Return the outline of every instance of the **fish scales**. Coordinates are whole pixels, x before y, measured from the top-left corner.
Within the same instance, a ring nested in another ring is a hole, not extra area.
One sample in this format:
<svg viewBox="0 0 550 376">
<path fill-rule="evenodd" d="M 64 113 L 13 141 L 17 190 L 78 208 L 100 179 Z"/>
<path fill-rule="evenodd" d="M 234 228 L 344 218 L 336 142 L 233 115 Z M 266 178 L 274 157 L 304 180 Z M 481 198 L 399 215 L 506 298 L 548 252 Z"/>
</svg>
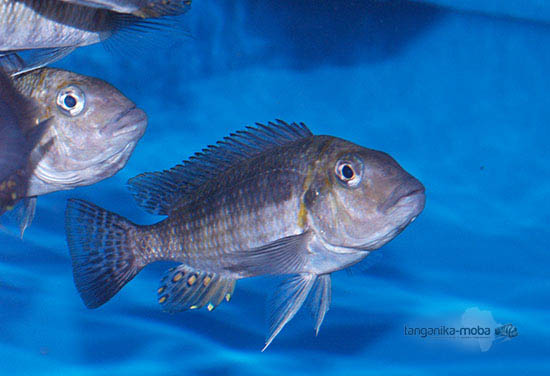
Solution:
<svg viewBox="0 0 550 376">
<path fill-rule="evenodd" d="M 79 46 L 97 43 L 105 39 L 110 35 L 114 20 L 108 11 L 101 9 L 88 7 L 52 0 L 25 0 L 21 1 L 7 0 L 0 0 L 0 51 L 42 48 Z"/>
<path fill-rule="evenodd" d="M 208 182 L 198 190 L 193 200 L 176 209 L 168 219 L 145 229 L 137 237 L 144 236 L 149 239 L 154 232 L 155 243 L 146 245 L 157 249 L 163 249 L 164 253 L 154 256 L 159 258 L 182 262 L 198 268 L 207 267 L 218 272 L 224 271 L 223 256 L 235 251 L 254 248 L 283 237 L 299 234 L 302 230 L 299 224 L 297 213 L 302 199 L 308 161 L 304 159 L 303 149 L 311 147 L 313 143 L 321 145 L 329 140 L 324 138 L 316 139 L 312 138 L 296 142 L 278 149 L 276 153 L 270 152 L 264 153 L 225 172 L 218 179 Z"/>
<path fill-rule="evenodd" d="M 196 200 L 178 209 L 167 219 L 147 231 L 159 231 L 164 235 L 159 236 L 160 248 L 166 249 L 166 254 L 161 256 L 199 268 L 206 267 L 216 271 L 223 271 L 223 256 L 235 251 L 251 249 L 283 237 L 299 234 L 302 230 L 298 224 L 297 213 L 303 193 L 302 187 L 306 176 L 297 169 L 288 168 L 296 158 L 289 153 L 285 154 L 290 158 L 276 158 L 282 154 L 262 156 L 229 171 L 220 178 L 226 183 L 221 187 L 216 181 L 214 188 L 204 187 L 204 193 L 198 193 Z M 176 238 L 181 240 L 178 244 L 170 241 L 172 227 L 179 230 Z M 273 169 L 264 169 L 272 163 Z"/>
<path fill-rule="evenodd" d="M 66 56 L 79 47 L 102 42 L 119 33 L 121 41 L 127 37 L 161 29 L 175 29 L 176 24 L 162 18 L 166 16 L 174 16 L 185 13 L 190 7 L 191 2 L 187 0 L 154 0 L 148 1 L 90 0 L 0 0 L 0 67 L 11 76 L 16 76 L 48 65 Z"/>
<path fill-rule="evenodd" d="M 159 304 L 168 312 L 205 307 L 212 311 L 223 299 L 230 300 L 237 279 L 263 275 L 291 275 L 278 287 L 273 300 L 270 330 L 264 350 L 297 312 L 311 293 L 316 333 L 330 306 L 332 272 L 344 269 L 360 261 L 395 237 L 418 216 L 424 207 L 425 197 L 423 185 L 388 155 L 332 136 L 315 136 L 302 124 L 288 124 L 280 120 L 266 125 L 261 124 L 233 134 L 170 170 L 142 174 L 129 180 L 128 185 L 138 204 L 153 214 L 168 217 L 154 225 L 140 226 L 83 200 L 69 200 L 66 212 L 67 241 L 71 254 L 75 284 L 85 304 L 90 308 L 99 307 L 113 296 L 145 266 L 155 261 L 169 260 L 181 263 L 165 274 L 157 291 Z"/>
<path fill-rule="evenodd" d="M 139 17 L 146 18 L 155 18 L 164 16 L 177 15 L 182 13 L 189 8 L 191 4 L 191 0 L 59 0 L 70 3 L 111 10 L 119 13 L 132 14 Z"/>
</svg>

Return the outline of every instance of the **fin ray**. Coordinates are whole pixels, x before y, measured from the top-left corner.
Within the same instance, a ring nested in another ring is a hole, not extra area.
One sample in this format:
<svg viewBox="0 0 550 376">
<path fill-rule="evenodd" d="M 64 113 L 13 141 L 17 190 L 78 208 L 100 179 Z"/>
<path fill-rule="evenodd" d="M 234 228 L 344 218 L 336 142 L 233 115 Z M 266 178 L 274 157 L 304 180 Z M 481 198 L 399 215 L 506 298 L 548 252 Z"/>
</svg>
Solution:
<svg viewBox="0 0 550 376">
<path fill-rule="evenodd" d="M 269 334 L 262 352 L 266 350 L 273 340 L 280 332 L 283 328 L 295 315 L 302 306 L 315 282 L 317 277 L 313 274 L 300 274 L 289 278 L 280 285 L 272 299 L 272 307 L 270 317 L 270 327 Z"/>
<path fill-rule="evenodd" d="M 235 284 L 235 280 L 215 273 L 209 272 L 198 271 L 188 266 L 182 264 L 175 268 L 170 269 L 166 275 L 161 279 L 161 285 L 157 291 L 158 295 L 158 302 L 162 305 L 164 310 L 168 312 L 175 312 L 190 309 L 196 309 L 201 308 L 207 304 L 209 310 L 213 310 L 225 298 L 228 300 L 233 292 Z"/>
<path fill-rule="evenodd" d="M 17 221 L 19 225 L 20 234 L 20 238 L 22 239 L 26 230 L 30 225 L 34 219 L 36 207 L 37 197 L 36 196 L 32 197 L 28 197 L 23 199 L 17 211 L 16 218 L 17 216 Z"/>
<path fill-rule="evenodd" d="M 215 177 L 234 165 L 275 147 L 313 135 L 304 123 L 295 123 L 289 124 L 281 120 L 264 125 L 257 122 L 256 127 L 247 127 L 243 130 L 232 133 L 217 143 L 195 154 L 182 164 L 160 172 L 151 172 L 138 175 L 128 181 L 129 188 L 137 203 L 152 214 L 168 215 L 173 209 L 178 207 L 178 202 L 185 200 L 185 196 L 192 194 L 196 187 Z"/>
<path fill-rule="evenodd" d="M 310 307 L 314 321 L 314 327 L 316 335 L 318 335 L 320 327 L 324 319 L 325 315 L 328 311 L 330 307 L 331 299 L 331 279 L 329 274 L 328 274 L 318 276 L 312 289 L 313 291 L 311 297 Z"/>
<path fill-rule="evenodd" d="M 76 48 L 76 46 L 72 47 L 66 47 L 44 48 L 28 50 L 23 50 L 15 52 L 11 50 L 0 55 L 0 67 L 12 76 L 17 76 L 53 63 L 63 58 L 73 52 Z"/>
<path fill-rule="evenodd" d="M 309 233 L 307 232 L 301 234 L 288 236 L 254 249 L 235 252 L 227 257 L 229 264 L 224 267 L 228 270 L 250 276 L 262 275 L 289 274 L 297 273 L 306 261 L 307 243 L 310 238 Z"/>
<path fill-rule="evenodd" d="M 132 250 L 132 245 L 128 233 L 135 225 L 124 218 L 83 200 L 69 199 L 67 205 L 65 219 L 67 242 L 72 260 L 74 281 L 82 299 L 88 308 L 96 308 L 107 302 L 111 298 L 143 268 Z"/>
</svg>

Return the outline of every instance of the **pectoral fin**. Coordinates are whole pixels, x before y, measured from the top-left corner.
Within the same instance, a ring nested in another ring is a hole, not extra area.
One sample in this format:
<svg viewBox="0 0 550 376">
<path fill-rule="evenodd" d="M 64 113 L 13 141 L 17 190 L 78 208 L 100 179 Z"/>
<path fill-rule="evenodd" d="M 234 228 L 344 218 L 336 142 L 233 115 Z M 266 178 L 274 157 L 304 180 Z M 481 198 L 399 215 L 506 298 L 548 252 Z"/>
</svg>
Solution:
<svg viewBox="0 0 550 376">
<path fill-rule="evenodd" d="M 13 76 L 16 76 L 44 66 L 48 65 L 61 59 L 74 51 L 76 47 L 58 47 L 54 48 L 47 48 L 16 51 L 9 51 L 0 55 L 0 67 L 6 72 Z"/>
<path fill-rule="evenodd" d="M 228 302 L 232 295 L 235 285 L 235 280 L 215 273 L 198 271 L 183 264 L 175 268 L 170 269 L 161 281 L 161 285 L 157 291 L 159 304 L 161 304 L 164 310 L 170 312 L 175 312 L 190 309 L 197 309 L 206 305 L 209 311 L 213 310 L 225 298 Z"/>
<path fill-rule="evenodd" d="M 288 279 L 279 286 L 272 300 L 272 305 L 270 317 L 270 332 L 262 352 L 266 349 L 286 324 L 291 320 L 301 307 L 306 299 L 316 280 L 317 276 L 313 274 L 299 274 Z"/>
<path fill-rule="evenodd" d="M 303 268 L 302 267 L 307 260 L 307 246 L 310 239 L 310 234 L 306 231 L 305 233 L 294 235 L 279 239 L 257 248 L 235 252 L 231 256 L 230 264 L 225 268 L 233 272 L 240 273 L 244 276 L 273 275 L 282 274 L 292 274 L 300 272 Z"/>
</svg>

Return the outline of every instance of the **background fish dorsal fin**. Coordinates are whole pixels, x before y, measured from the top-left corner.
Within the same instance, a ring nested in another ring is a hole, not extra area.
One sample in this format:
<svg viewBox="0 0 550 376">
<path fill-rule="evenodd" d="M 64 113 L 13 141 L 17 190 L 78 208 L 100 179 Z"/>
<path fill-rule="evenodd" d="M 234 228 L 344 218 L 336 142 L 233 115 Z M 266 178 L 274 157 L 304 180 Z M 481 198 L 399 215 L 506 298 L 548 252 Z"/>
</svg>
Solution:
<svg viewBox="0 0 550 376">
<path fill-rule="evenodd" d="M 139 205 L 152 214 L 167 215 L 185 195 L 193 193 L 196 188 L 220 174 L 237 163 L 250 158 L 272 148 L 314 135 L 304 123 L 295 123 L 289 124 L 281 120 L 275 122 L 270 122 L 266 125 L 258 123 L 256 127 L 247 127 L 243 130 L 231 134 L 222 140 L 195 154 L 188 160 L 168 170 L 141 174 L 128 181 L 129 189 Z"/>
</svg>

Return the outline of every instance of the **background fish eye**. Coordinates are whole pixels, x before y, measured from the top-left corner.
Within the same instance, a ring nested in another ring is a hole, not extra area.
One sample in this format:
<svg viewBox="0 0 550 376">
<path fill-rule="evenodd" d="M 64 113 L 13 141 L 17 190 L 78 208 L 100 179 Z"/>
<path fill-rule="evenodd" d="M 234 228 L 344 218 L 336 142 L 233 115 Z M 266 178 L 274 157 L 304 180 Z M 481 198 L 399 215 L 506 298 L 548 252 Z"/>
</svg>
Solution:
<svg viewBox="0 0 550 376">
<path fill-rule="evenodd" d="M 341 160 L 337 162 L 335 170 L 336 175 L 340 181 L 344 183 L 350 187 L 355 187 L 361 182 L 360 169 L 361 166 L 356 163 L 346 160 Z"/>
<path fill-rule="evenodd" d="M 79 88 L 71 85 L 60 90 L 57 96 L 57 105 L 63 113 L 72 116 L 76 116 L 80 114 L 83 110 L 85 106 L 85 96 L 83 91 Z"/>
</svg>

